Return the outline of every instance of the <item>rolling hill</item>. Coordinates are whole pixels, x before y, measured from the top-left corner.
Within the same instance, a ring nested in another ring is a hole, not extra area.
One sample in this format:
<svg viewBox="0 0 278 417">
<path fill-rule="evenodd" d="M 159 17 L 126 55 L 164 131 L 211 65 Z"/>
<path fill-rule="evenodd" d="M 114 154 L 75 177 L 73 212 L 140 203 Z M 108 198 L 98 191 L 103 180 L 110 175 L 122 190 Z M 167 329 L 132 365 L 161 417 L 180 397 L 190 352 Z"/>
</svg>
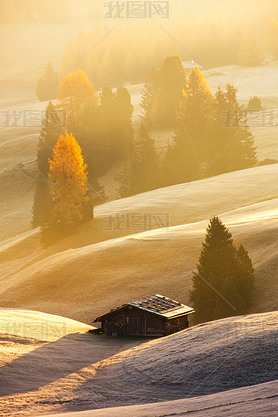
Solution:
<svg viewBox="0 0 278 417">
<path fill-rule="evenodd" d="M 2 343 L 0 377 L 0 406 L 4 415 L 14 415 L 15 412 L 23 416 L 30 416 L 49 413 L 70 411 L 75 413 L 80 410 L 97 410 L 91 415 L 132 416 L 167 416 L 174 412 L 183 415 L 194 412 L 197 416 L 222 415 L 243 415 L 244 411 L 255 407 L 260 417 L 266 409 L 271 416 L 277 409 L 277 360 L 278 312 L 227 318 L 196 326 L 167 337 L 147 341 L 140 339 L 120 339 L 94 335 L 86 331 L 91 327 L 61 317 L 25 310 L 0 309 L 0 336 Z M 7 323 L 17 323 L 14 327 L 7 327 Z M 136 407 L 121 408 L 136 403 Z M 121 407 L 111 409 L 111 415 L 107 407 Z"/>
<path fill-rule="evenodd" d="M 38 231 L 31 232 L 2 244 L 0 248 L 0 259 L 2 259 L 2 284 L 0 292 L 2 306 L 31 308 L 68 317 L 90 323 L 94 317 L 119 304 L 157 292 L 188 304 L 193 270 L 197 261 L 209 215 L 219 215 L 232 232 L 236 243 L 243 243 L 248 250 L 255 266 L 256 274 L 257 295 L 253 312 L 261 312 L 277 309 L 277 216 L 277 196 L 275 199 L 276 182 L 268 181 L 267 170 L 272 177 L 277 165 L 273 165 L 224 175 L 189 184 L 170 187 L 109 203 L 99 206 L 98 211 L 99 229 L 93 221 L 91 228 L 87 225 L 75 235 L 46 250 L 40 249 Z M 107 226 L 107 222 L 101 220 L 100 212 L 103 217 L 116 212 L 123 216 L 127 212 L 134 213 L 162 213 L 169 201 L 170 226 L 138 233 L 128 230 L 102 230 Z M 192 208 L 205 188 L 208 202 L 193 212 Z M 233 203 L 225 192 L 229 186 L 233 187 Z M 252 187 L 252 174 L 261 179 L 261 187 L 258 180 Z M 239 207 L 223 212 L 219 207 L 226 208 L 231 207 Z M 260 202 L 242 206 L 251 200 Z M 260 176 L 256 175 L 258 169 L 265 174 Z M 183 218 L 191 212 L 193 217 Z M 67 302 L 70 298 L 71 302 L 70 310 Z M 196 221 L 199 217 L 207 220 Z"/>
</svg>

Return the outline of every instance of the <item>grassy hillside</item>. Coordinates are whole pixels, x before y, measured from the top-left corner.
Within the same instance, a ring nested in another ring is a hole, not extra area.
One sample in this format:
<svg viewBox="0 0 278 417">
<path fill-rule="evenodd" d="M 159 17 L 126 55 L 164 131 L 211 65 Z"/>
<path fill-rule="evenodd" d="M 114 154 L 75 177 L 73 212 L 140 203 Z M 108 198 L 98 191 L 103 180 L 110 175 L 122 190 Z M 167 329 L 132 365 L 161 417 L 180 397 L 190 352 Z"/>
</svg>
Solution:
<svg viewBox="0 0 278 417">
<path fill-rule="evenodd" d="M 144 339 L 123 339 L 109 338 L 86 333 L 86 326 L 76 322 L 71 322 L 62 318 L 24 310 L 18 311 L 0 309 L 1 339 L 5 347 L 4 356 L 1 355 L 0 388 L 4 396 L 0 398 L 0 406 L 3 414 L 29 416 L 56 412 L 86 410 L 118 406 L 177 400 L 267 382 L 277 379 L 277 352 L 275 348 L 278 332 L 278 312 L 224 319 L 193 327 L 170 336 L 143 343 Z M 225 409 L 229 403 L 244 402 L 243 396 L 249 395 L 250 401 L 260 398 L 267 400 L 267 392 L 269 397 L 278 383 L 272 382 L 261 387 L 257 386 L 241 391 L 227 392 L 226 396 L 200 397 L 199 407 L 205 408 L 207 404 L 218 404 Z M 39 323 L 42 328 L 52 327 L 57 330 L 57 323 L 66 323 L 64 334 L 43 341 L 40 333 L 34 333 L 34 325 Z M 167 413 L 169 408 L 199 410 L 197 400 L 192 399 L 185 402 L 164 403 Z M 162 404 L 154 406 L 155 413 L 145 410 L 145 414 L 140 414 L 140 407 L 133 416 L 160 415 Z M 16 322 L 17 326 L 7 334 L 4 329 L 6 323 Z M 112 415 L 125 415 L 114 410 Z M 21 334 L 24 327 L 25 335 Z"/>
<path fill-rule="evenodd" d="M 165 228 L 130 235 L 128 231 L 119 232 L 128 235 L 89 244 L 90 240 L 96 239 L 93 228 L 85 228 L 71 238 L 45 251 L 38 247 L 38 233 L 27 234 L 21 241 L 14 240 L 2 246 L 1 250 L 3 270 L 2 285 L 0 293 L 2 306 L 32 308 L 61 315 L 91 323 L 93 318 L 111 308 L 128 301 L 154 293 L 161 293 L 189 304 L 189 293 L 191 286 L 192 272 L 198 259 L 201 243 L 204 237 L 207 220 Z M 209 214 L 218 214 L 228 226 L 234 235 L 236 243 L 242 242 L 248 250 L 253 261 L 256 272 L 257 295 L 253 311 L 259 312 L 277 309 L 278 290 L 277 279 L 277 198 L 230 211 L 223 215 L 216 209 Z M 171 200 L 171 186 L 168 190 L 168 199 Z M 178 205 L 178 214 L 182 208 Z M 71 300 L 70 309 L 67 300 Z M 186 211 L 186 198 L 184 206 Z"/>
<path fill-rule="evenodd" d="M 109 417 L 144 417 L 148 416 L 157 417 L 172 417 L 173 414 L 183 416 L 194 413 L 194 417 L 215 417 L 216 415 L 230 417 L 240 417 L 250 415 L 257 417 L 264 417 L 269 414 L 278 412 L 277 397 L 277 393 L 278 381 L 272 381 L 272 382 L 260 384 L 253 386 L 230 390 L 225 392 L 203 396 L 199 396 L 195 398 L 189 399 L 177 400 L 151 404 L 109 408 L 76 412 L 68 412 L 65 414 L 51 414 L 51 417 L 105 417 L 109 414 Z"/>
</svg>

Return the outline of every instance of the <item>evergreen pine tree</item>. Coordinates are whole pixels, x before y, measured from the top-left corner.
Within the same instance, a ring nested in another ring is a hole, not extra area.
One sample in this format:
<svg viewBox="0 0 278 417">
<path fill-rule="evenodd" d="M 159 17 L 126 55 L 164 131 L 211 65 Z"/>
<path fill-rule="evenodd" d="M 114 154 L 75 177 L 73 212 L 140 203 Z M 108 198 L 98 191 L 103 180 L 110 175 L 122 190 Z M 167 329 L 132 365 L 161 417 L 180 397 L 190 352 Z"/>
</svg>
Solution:
<svg viewBox="0 0 278 417">
<path fill-rule="evenodd" d="M 246 126 L 242 126 L 239 130 L 239 137 L 241 142 L 242 148 L 242 168 L 250 168 L 256 166 L 258 162 L 254 136 L 253 135 L 248 126 L 249 125 L 244 125 Z"/>
<path fill-rule="evenodd" d="M 42 226 L 44 221 L 44 215 L 46 200 L 49 199 L 49 186 L 48 173 L 49 165 L 48 161 L 51 157 L 53 149 L 57 141 L 62 130 L 61 126 L 62 122 L 59 118 L 59 114 L 52 102 L 49 102 L 45 112 L 45 114 L 40 132 L 37 154 L 39 173 L 35 189 L 32 213 L 32 226 L 35 227 Z"/>
<path fill-rule="evenodd" d="M 238 61 L 240 65 L 247 66 L 258 66 L 262 64 L 263 60 L 263 55 L 255 33 L 250 29 L 248 29 L 245 33 L 239 48 L 238 55 Z"/>
<path fill-rule="evenodd" d="M 44 118 L 42 122 L 42 129 L 41 127 L 37 153 L 38 165 L 40 171 L 43 175 L 47 176 L 49 166 L 48 161 L 52 154 L 53 149 L 62 131 L 62 127 L 63 121 L 59 117 L 59 113 L 56 109 L 52 102 L 49 102 L 45 112 Z"/>
<path fill-rule="evenodd" d="M 152 127 L 152 123 L 154 106 L 158 91 L 159 81 L 158 74 L 153 67 L 148 75 L 143 87 L 142 97 L 141 100 L 140 105 L 142 109 L 142 113 L 141 118 L 148 127 Z"/>
<path fill-rule="evenodd" d="M 192 71 L 186 83 L 179 109 L 178 130 L 179 140 L 182 140 L 183 135 L 189 136 L 194 144 L 196 150 L 196 154 L 199 160 L 200 165 L 210 159 L 211 155 L 211 142 L 213 141 L 212 130 L 213 112 L 214 98 L 204 77 L 204 76 L 198 67 L 195 67 Z"/>
<path fill-rule="evenodd" d="M 58 82 L 58 76 L 53 67 L 50 61 L 48 63 L 44 72 L 37 82 L 36 94 L 40 101 L 44 101 L 49 100 L 56 99 Z"/>
<path fill-rule="evenodd" d="M 177 111 L 179 103 L 182 97 L 182 91 L 185 85 L 185 72 L 181 62 L 180 57 L 176 56 L 166 58 L 159 74 L 159 91 L 157 97 L 155 111 L 155 119 L 156 123 L 159 128 L 164 127 L 172 128 L 175 125 L 177 117 Z"/>
<path fill-rule="evenodd" d="M 114 130 L 110 138 L 111 142 L 111 150 L 113 158 L 113 162 L 126 159 L 130 160 L 132 155 L 133 149 L 133 135 L 132 120 L 133 106 L 131 103 L 131 98 L 129 93 L 127 89 L 123 87 L 119 87 L 117 90 L 113 99 L 113 112 L 114 116 L 112 121 Z"/>
<path fill-rule="evenodd" d="M 197 148 L 192 137 L 186 129 L 178 129 L 175 134 L 171 143 L 169 143 L 162 163 L 162 171 L 161 175 L 163 184 L 165 186 L 192 181 L 198 178 L 200 167 L 200 162 Z"/>
<path fill-rule="evenodd" d="M 193 289 L 191 292 L 191 301 L 193 302 L 196 312 L 196 317 L 201 321 L 214 320 L 222 317 L 241 314 L 247 310 L 253 297 L 248 296 L 253 292 L 254 286 L 254 272 L 251 261 L 247 253 L 241 246 L 237 252 L 233 242 L 232 235 L 218 217 L 212 217 L 208 226 L 205 241 L 202 245 L 201 254 L 197 266 L 197 270 L 193 275 Z"/>
<path fill-rule="evenodd" d="M 252 304 L 254 296 L 255 288 L 255 282 L 254 269 L 250 258 L 248 254 L 242 244 L 237 251 L 236 255 L 238 263 L 238 272 L 237 279 L 238 283 L 237 283 L 240 296 L 239 305 L 240 303 L 240 310 L 242 313 L 246 313 Z"/>
<path fill-rule="evenodd" d="M 203 167 L 211 157 L 211 145 L 214 139 L 213 134 L 213 112 L 214 98 L 199 68 L 195 67 L 191 73 L 186 83 L 182 98 L 179 104 L 177 126 L 175 134 L 171 143 L 168 148 L 163 165 L 163 172 L 164 184 L 169 185 L 175 183 L 179 183 L 189 181 L 197 178 Z"/>
<path fill-rule="evenodd" d="M 160 174 L 159 173 L 159 160 L 157 152 L 155 146 L 155 141 L 150 136 L 147 129 L 146 125 L 142 122 L 140 126 L 139 134 L 135 141 L 133 162 L 132 162 L 130 175 L 131 177 L 131 190 L 132 194 L 135 194 L 147 191 L 152 190 L 158 187 Z"/>
<path fill-rule="evenodd" d="M 119 198 L 123 198 L 131 196 L 132 194 L 131 188 L 130 181 L 131 176 L 130 161 L 127 160 L 123 162 L 123 165 L 121 171 L 116 175 L 115 180 L 118 185 L 119 185 L 117 189 L 119 196 Z"/>
<path fill-rule="evenodd" d="M 237 89 L 233 86 L 228 84 L 225 91 L 219 87 L 215 95 L 215 125 L 213 135 L 214 139 L 211 144 L 212 156 L 212 160 L 207 170 L 207 175 L 213 175 L 251 167 L 257 165 L 257 160 L 256 149 L 254 141 L 254 137 L 248 126 L 246 118 L 246 113 L 243 108 L 239 103 L 237 99 Z"/>
<path fill-rule="evenodd" d="M 107 199 L 104 186 L 101 185 L 96 174 L 94 170 L 91 170 L 88 178 L 91 188 L 90 193 L 91 191 L 91 199 L 93 206 L 93 207 L 100 204 L 103 204 Z"/>
</svg>

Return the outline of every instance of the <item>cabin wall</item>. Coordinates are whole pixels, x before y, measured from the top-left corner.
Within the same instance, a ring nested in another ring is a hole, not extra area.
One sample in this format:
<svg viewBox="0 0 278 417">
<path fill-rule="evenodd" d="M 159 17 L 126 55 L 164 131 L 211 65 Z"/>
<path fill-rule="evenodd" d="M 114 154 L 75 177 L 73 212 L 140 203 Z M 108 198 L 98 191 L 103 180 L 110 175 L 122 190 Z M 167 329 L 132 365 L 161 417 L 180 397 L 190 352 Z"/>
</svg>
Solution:
<svg viewBox="0 0 278 417">
<path fill-rule="evenodd" d="M 166 330 L 166 331 L 168 335 L 185 329 L 188 328 L 189 325 L 188 320 L 188 316 L 182 316 L 180 317 L 174 318 L 167 321 Z"/>
<path fill-rule="evenodd" d="M 115 312 L 105 318 L 102 323 L 102 329 L 104 333 L 110 336 L 145 336 L 156 337 L 163 336 L 174 333 L 177 331 L 182 330 L 188 327 L 188 319 L 186 315 L 175 319 L 168 319 L 146 311 L 128 305 L 126 308 Z"/>
<path fill-rule="evenodd" d="M 102 328 L 103 332 L 110 336 L 161 336 L 166 334 L 166 320 L 162 317 L 149 313 L 149 312 L 131 307 L 111 314 L 110 316 L 106 317 L 102 323 Z"/>
</svg>

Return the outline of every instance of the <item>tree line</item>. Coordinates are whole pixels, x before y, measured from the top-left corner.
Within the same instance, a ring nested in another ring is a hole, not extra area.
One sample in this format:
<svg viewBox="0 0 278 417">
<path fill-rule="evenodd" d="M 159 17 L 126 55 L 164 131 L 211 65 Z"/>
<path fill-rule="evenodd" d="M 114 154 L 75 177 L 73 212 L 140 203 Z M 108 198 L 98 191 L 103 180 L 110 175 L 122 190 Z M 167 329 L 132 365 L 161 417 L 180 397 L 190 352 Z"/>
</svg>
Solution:
<svg viewBox="0 0 278 417">
<path fill-rule="evenodd" d="M 197 21 L 193 23 L 177 21 L 175 25 L 168 29 L 171 36 L 161 37 L 161 30 L 152 24 L 144 23 L 144 32 L 139 24 L 125 25 L 119 25 L 111 37 L 106 35 L 112 30 L 110 25 L 97 23 L 91 32 L 87 33 L 82 29 L 74 41 L 68 41 L 63 51 L 61 67 L 58 72 L 60 76 L 68 72 L 68 68 L 73 68 L 78 65 L 94 82 L 97 90 L 108 84 L 113 87 L 129 82 L 133 84 L 140 83 L 146 79 L 150 67 L 158 68 L 166 55 L 179 55 L 182 61 L 191 61 L 193 57 L 198 57 L 198 62 L 208 68 L 237 64 L 244 66 L 257 66 L 264 63 L 266 56 L 268 60 L 276 60 L 278 56 L 278 19 L 274 16 L 260 28 L 254 25 L 243 27 L 239 24 L 229 25 L 224 18 L 211 22 Z M 40 100 L 51 100 L 56 98 L 55 91 L 49 89 L 46 99 L 41 87 L 45 83 L 51 85 L 54 71 L 48 69 L 41 75 L 36 93 Z M 87 52 L 104 37 L 105 41 L 90 53 Z"/>
<path fill-rule="evenodd" d="M 237 100 L 237 89 L 228 83 L 225 90 L 219 87 L 216 93 L 212 94 L 202 73 L 198 67 L 194 68 L 187 78 L 185 74 L 179 57 L 168 57 L 159 71 L 152 69 L 144 85 L 141 104 L 142 111 L 141 118 L 141 126 L 138 137 L 135 141 L 135 149 L 126 176 L 130 177 L 130 194 L 140 192 L 133 178 L 137 178 L 139 172 L 155 179 L 154 183 L 163 186 L 190 181 L 240 169 L 248 168 L 257 165 L 257 157 L 254 142 L 254 138 L 246 122 L 246 117 L 242 107 Z M 174 130 L 174 134 L 163 156 L 159 159 L 155 144 L 148 132 L 151 128 L 156 130 L 160 128 Z M 146 182 L 144 187 L 146 192 L 152 186 Z M 148 158 L 144 153 L 144 146 L 148 147 Z M 152 177 L 153 167 L 156 167 L 156 175 Z M 136 143 L 140 143 L 139 148 Z"/>
</svg>

